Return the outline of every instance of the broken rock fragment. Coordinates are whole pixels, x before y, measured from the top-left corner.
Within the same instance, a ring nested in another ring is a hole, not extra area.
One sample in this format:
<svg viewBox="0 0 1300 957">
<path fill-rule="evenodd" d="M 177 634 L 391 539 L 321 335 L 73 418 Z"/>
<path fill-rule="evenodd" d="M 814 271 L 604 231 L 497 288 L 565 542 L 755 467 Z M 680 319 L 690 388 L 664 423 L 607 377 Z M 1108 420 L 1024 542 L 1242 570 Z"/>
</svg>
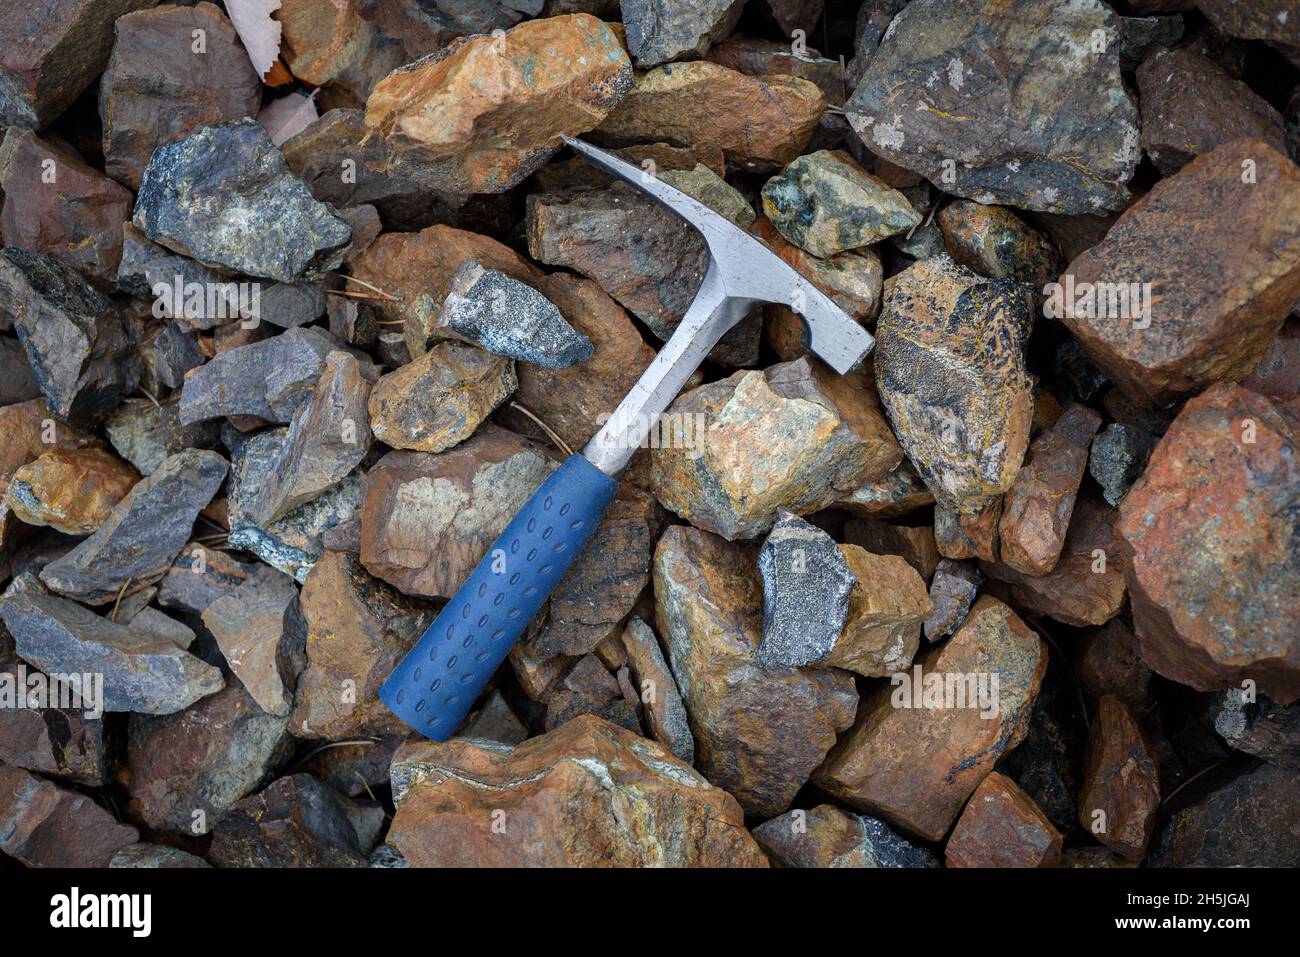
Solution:
<svg viewBox="0 0 1300 957">
<path fill-rule="evenodd" d="M 970 562 L 942 558 L 939 563 L 931 580 L 928 594 L 933 608 L 923 623 L 925 636 L 930 643 L 935 643 L 952 634 L 964 621 L 975 599 L 982 577 L 976 566 Z"/>
<path fill-rule="evenodd" d="M 836 502 L 834 506 L 866 519 L 889 519 L 903 517 L 934 503 L 934 498 L 909 461 L 905 458 L 890 474 L 881 479 L 866 484 L 852 491 L 848 497 Z"/>
<path fill-rule="evenodd" d="M 933 855 L 896 834 L 884 823 L 874 818 L 849 813 L 829 804 L 821 804 L 809 810 L 794 810 L 767 821 L 751 831 L 755 839 L 775 866 L 795 868 L 931 868 L 940 866 Z"/>
<path fill-rule="evenodd" d="M 91 707 L 56 707 L 57 701 L 47 701 L 34 708 L 29 694 L 27 706 L 16 706 L 11 698 L 28 693 L 28 683 L 35 673 L 20 662 L 0 663 L 0 681 L 12 684 L 0 700 L 6 700 L 6 706 L 0 709 L 0 764 L 24 768 L 44 775 L 94 787 L 107 783 L 109 767 L 106 759 L 103 721 L 97 717 L 86 717 Z M 51 695 L 61 693 L 60 685 L 50 682 Z"/>
<path fill-rule="evenodd" d="M 0 28 L 0 125 L 39 129 L 51 124 L 102 73 L 113 45 L 113 23 L 123 15 L 153 4 L 157 0 L 59 0 L 25 10 L 26 16 L 12 18 Z"/>
<path fill-rule="evenodd" d="M 874 554 L 886 554 L 902 556 L 926 581 L 932 577 L 941 557 L 936 548 L 934 530 L 929 526 L 906 526 L 870 519 L 848 521 L 845 526 L 845 537 L 847 542 Z"/>
<path fill-rule="evenodd" d="M 695 747 L 687 712 L 678 687 L 666 661 L 654 631 L 639 618 L 634 615 L 621 635 L 632 677 L 644 708 L 646 725 L 651 736 L 687 765 L 693 764 Z"/>
<path fill-rule="evenodd" d="M 624 697 L 618 681 L 595 656 L 590 654 L 581 657 L 566 674 L 547 688 L 547 707 L 544 726 L 547 731 L 583 715 L 593 715 L 637 733 L 642 730 L 632 702 Z"/>
<path fill-rule="evenodd" d="M 944 255 L 918 262 L 895 278 L 886 293 L 878 325 L 875 367 L 882 403 L 905 452 L 939 503 L 967 512 L 978 511 L 1011 487 L 1027 447 L 1032 410 L 1031 382 L 1025 370 L 1023 346 L 1033 319 L 1025 289 L 1010 281 L 984 279 Z"/>
<path fill-rule="evenodd" d="M 1133 554 L 1129 583 L 1135 629 L 1144 660 L 1162 675 L 1202 691 L 1216 690 L 1254 680 L 1262 692 L 1284 705 L 1300 698 L 1300 634 L 1293 625 L 1300 612 L 1300 566 L 1293 560 L 1297 531 L 1295 513 L 1300 477 L 1295 451 L 1300 440 L 1294 416 L 1266 398 L 1230 383 L 1219 383 L 1187 403 L 1155 451 L 1143 476 L 1122 501 L 1117 531 Z"/>
<path fill-rule="evenodd" d="M 370 572 L 408 595 L 445 598 L 453 595 L 509 521 L 557 465 L 542 447 L 502 429 L 486 428 L 456 448 L 436 456 L 400 450 L 388 453 L 369 471 L 361 514 L 361 561 Z"/>
<path fill-rule="evenodd" d="M 955 200 L 944 205 L 935 216 L 948 253 L 956 261 L 979 274 L 996 279 L 1013 279 L 1039 288 L 1059 275 L 1063 263 L 1051 240 L 1029 226 L 1011 210 L 998 206 L 989 206 L 966 200 Z"/>
<path fill-rule="evenodd" d="M 964 625 L 945 643 L 922 658 L 913 669 L 862 700 L 854 727 L 841 739 L 814 776 L 814 782 L 829 794 L 927 840 L 938 841 L 945 835 L 967 798 L 992 769 L 998 758 L 1020 742 L 1027 730 L 1030 711 L 1048 664 L 1045 644 L 1007 606 L 985 595 L 977 601 Z"/>
<path fill-rule="evenodd" d="M 763 855 L 745 828 L 742 810 L 733 797 L 672 756 L 664 747 L 592 716 L 582 716 L 512 749 L 456 737 L 442 744 L 424 741 L 406 746 L 422 766 L 401 798 L 388 840 L 415 866 L 765 866 Z M 504 835 L 493 831 L 493 811 L 503 812 L 507 830 Z"/>
<path fill-rule="evenodd" d="M 818 257 L 828 257 L 877 242 L 918 225 L 922 220 L 903 195 L 860 168 L 845 154 L 838 151 L 822 150 L 797 158 L 778 176 L 768 181 L 762 189 L 763 213 L 786 239 Z"/>
<path fill-rule="evenodd" d="M 378 690 L 387 676 L 413 646 L 432 619 L 431 610 L 424 603 L 407 598 L 370 575 L 353 557 L 337 552 L 326 552 L 307 575 L 300 598 L 307 629 L 306 650 L 307 666 L 299 681 L 297 699 L 289 727 L 297 737 L 341 739 L 397 733 L 405 728 L 378 699 Z"/>
<path fill-rule="evenodd" d="M 0 216 L 0 237 L 5 245 L 49 255 L 71 265 L 105 289 L 115 283 L 122 249 L 122 226 L 129 218 L 133 197 L 129 191 L 82 161 L 79 157 L 52 146 L 28 131 L 9 129 L 0 145 L 0 185 L 4 192 L 4 206 Z"/>
<path fill-rule="evenodd" d="M 736 0 L 700 0 L 690 3 L 676 3 L 671 0 L 622 0 L 620 6 L 629 51 L 638 68 L 644 69 L 678 59 L 694 59 L 706 53 L 713 42 L 732 31 L 745 4 Z"/>
<path fill-rule="evenodd" d="M 961 815 L 945 848 L 945 860 L 948 867 L 1051 867 L 1061 864 L 1062 837 L 1032 799 L 1010 779 L 996 771 L 986 777 L 972 795 Z"/>
<path fill-rule="evenodd" d="M 371 392 L 368 403 L 371 426 L 377 439 L 394 448 L 428 452 L 443 452 L 468 438 L 497 406 L 506 401 L 518 385 L 513 361 L 466 343 L 450 341 L 440 343 L 408 363 L 380 378 Z"/>
<path fill-rule="evenodd" d="M 875 52 L 866 61 L 865 75 L 844 108 L 851 124 L 870 150 L 892 163 L 920 173 L 949 192 L 987 204 L 1003 204 L 1049 212 L 1098 214 L 1123 207 L 1129 197 L 1125 186 L 1141 157 L 1137 111 L 1119 75 L 1119 19 L 1099 0 L 1069 0 L 960 3 L 953 0 L 921 0 L 908 4 L 893 20 Z"/>
<path fill-rule="evenodd" d="M 107 867 L 115 869 L 203 869 L 211 866 L 202 858 L 179 849 L 165 845 L 141 842 L 128 845 L 113 855 Z"/>
<path fill-rule="evenodd" d="M 795 667 L 823 661 L 833 652 L 843 630 L 849 607 L 849 597 L 857 581 L 835 541 L 824 531 L 788 512 L 782 512 L 759 552 L 757 567 L 763 581 L 763 634 L 755 659 L 761 668 Z"/>
<path fill-rule="evenodd" d="M 103 449 L 89 447 L 82 449 L 52 449 L 16 471 L 11 479 L 8 492 L 8 504 L 20 520 L 31 525 L 48 525 L 68 535 L 88 535 L 97 530 L 108 518 L 112 510 L 140 478 L 129 465 Z"/>
<path fill-rule="evenodd" d="M 755 550 L 687 526 L 671 526 L 661 537 L 654 560 L 656 615 L 672 667 L 689 713 L 696 746 L 696 764 L 709 781 L 733 794 L 748 813 L 766 816 L 783 812 L 834 743 L 836 734 L 850 725 L 858 698 L 850 675 L 833 669 L 759 669 L 754 660 L 761 635 L 761 582 L 754 570 Z"/>
<path fill-rule="evenodd" d="M 1101 421 L 1100 416 L 1085 406 L 1075 404 L 1070 406 L 1049 430 L 1044 431 L 1031 445 L 1026 460 L 1005 497 L 998 529 L 1002 562 L 1015 570 L 1031 575 L 1045 575 L 1055 567 L 1063 547 L 1078 491 L 1088 460 L 1089 445 Z"/>
<path fill-rule="evenodd" d="M 205 264 L 286 283 L 336 267 L 350 238 L 350 227 L 330 207 L 315 200 L 300 179 L 290 172 L 281 153 L 271 143 L 264 128 L 253 119 L 246 119 L 204 127 L 181 140 L 158 147 L 146 167 L 136 201 L 133 222 L 148 238 Z"/>
<path fill-rule="evenodd" d="M 869 677 L 885 676 L 905 669 L 911 662 L 919 646 L 922 623 L 932 609 L 924 581 L 902 556 L 873 554 L 854 545 L 840 545 L 839 549 L 856 581 L 852 590 L 844 629 L 832 652 L 824 661 L 825 665 L 837 667 Z"/>
<path fill-rule="evenodd" d="M 296 632 L 288 620 L 289 609 L 299 592 L 290 576 L 268 569 L 267 573 L 259 575 L 212 602 L 202 613 L 203 623 L 213 635 L 230 668 L 260 707 L 270 714 L 287 715 L 292 708 L 293 690 L 302 665 L 301 630 Z"/>
<path fill-rule="evenodd" d="M 552 303 L 537 290 L 498 271 L 484 268 L 477 260 L 469 260 L 457 271 L 437 322 L 439 327 L 494 354 L 555 369 L 565 368 L 592 358 L 591 341 L 572 328 Z"/>
<path fill-rule="evenodd" d="M 1101 488 L 1106 501 L 1113 506 L 1118 506 L 1133 484 L 1142 474 L 1158 440 L 1151 433 L 1132 425 L 1114 421 L 1094 437 L 1089 453 L 1088 472 Z"/>
<path fill-rule="evenodd" d="M 110 300 L 91 287 L 73 267 L 48 256 L 6 246 L 0 253 L 0 313 L 10 319 L 23 345 L 32 370 L 52 412 L 75 426 L 83 427 L 100 421 L 137 385 L 141 362 L 135 354 L 135 338 L 124 316 Z"/>
<path fill-rule="evenodd" d="M 215 4 L 201 2 L 191 6 L 170 4 L 131 13 L 116 20 L 113 52 L 100 83 L 100 115 L 104 130 L 105 167 L 107 174 L 132 189 L 139 189 L 142 175 L 155 148 L 176 141 L 202 127 L 258 114 L 263 84 L 229 20 Z M 197 49 L 195 31 L 202 31 L 202 49 Z"/>
<path fill-rule="evenodd" d="M 660 440 L 651 452 L 651 486 L 662 504 L 699 527 L 732 539 L 754 537 L 770 528 L 779 509 L 805 514 L 830 505 L 849 490 L 889 474 L 901 460 L 901 452 L 880 411 L 868 379 L 860 374 L 838 376 L 809 356 L 762 371 L 744 371 L 684 394 L 671 405 Z M 761 455 L 755 458 L 754 435 L 770 437 Z"/>
<path fill-rule="evenodd" d="M 112 601 L 125 582 L 147 580 L 163 573 L 187 542 L 198 513 L 212 500 L 227 473 L 227 462 L 215 452 L 189 449 L 166 458 L 150 476 L 138 482 L 113 510 L 97 531 L 66 555 L 44 567 L 40 578 L 51 590 L 93 605 Z"/>
<path fill-rule="evenodd" d="M 133 715 L 127 728 L 130 810 L 152 829 L 192 835 L 209 833 L 221 813 L 260 786 L 293 751 L 293 740 L 286 731 L 287 718 L 263 712 L 240 682 L 233 679 L 219 692 L 178 713 L 162 717 Z"/>
<path fill-rule="evenodd" d="M 1132 712 L 1119 698 L 1107 695 L 1099 699 L 1088 747 L 1083 787 L 1078 804 L 1080 824 L 1102 844 L 1129 860 L 1138 861 L 1144 857 L 1155 826 L 1155 816 L 1160 804 L 1160 789 L 1156 761 Z"/>
<path fill-rule="evenodd" d="M 108 711 L 134 711 L 149 714 L 170 714 L 183 709 L 224 686 L 220 672 L 170 641 L 103 618 L 75 603 L 55 596 L 28 593 L 8 596 L 0 606 L 0 614 L 15 640 L 17 653 L 25 661 L 47 673 L 102 676 L 103 708 Z M 92 693 L 90 688 L 81 687 L 82 696 Z"/>
<path fill-rule="evenodd" d="M 697 61 L 660 65 L 638 76 L 634 86 L 599 127 L 599 136 L 615 143 L 666 142 L 695 149 L 721 149 L 730 165 L 748 169 L 767 170 L 792 162 L 802 151 L 826 107 L 826 98 L 814 84 L 794 76 L 751 77 L 715 63 Z"/>
<path fill-rule="evenodd" d="M 106 867 L 116 852 L 139 839 L 137 828 L 121 824 L 106 810 L 85 794 L 58 786 L 20 768 L 0 764 L 0 851 L 30 867 L 73 868 Z"/>
<path fill-rule="evenodd" d="M 217 865 L 223 867 L 363 867 L 366 863 L 365 853 L 349 813 L 351 802 L 308 774 L 301 773 L 279 778 L 259 793 L 240 800 L 224 813 L 214 827 L 210 855 Z"/>
<path fill-rule="evenodd" d="M 1102 241 L 1075 258 L 1061 278 L 1061 292 L 1048 301 L 1049 314 L 1059 316 L 1098 367 L 1127 394 L 1142 403 L 1160 405 L 1222 379 L 1243 380 L 1257 366 L 1300 293 L 1300 170 L 1275 148 L 1259 140 L 1238 140 L 1211 150 L 1157 184 L 1121 216 Z"/>
<path fill-rule="evenodd" d="M 1300 769 L 1300 709 L 1293 705 L 1284 707 L 1262 695 L 1253 695 L 1244 688 L 1231 688 L 1219 694 L 1213 707 L 1214 730 L 1235 750 L 1254 755 L 1275 764 Z"/>
<path fill-rule="evenodd" d="M 560 134 L 577 135 L 596 127 L 632 84 L 632 66 L 614 31 L 587 13 L 526 21 L 501 35 L 467 37 L 392 72 L 377 84 L 366 102 L 365 125 L 395 150 L 425 165 L 436 177 L 442 190 L 453 193 L 505 192 L 539 168 L 562 143 Z"/>
</svg>

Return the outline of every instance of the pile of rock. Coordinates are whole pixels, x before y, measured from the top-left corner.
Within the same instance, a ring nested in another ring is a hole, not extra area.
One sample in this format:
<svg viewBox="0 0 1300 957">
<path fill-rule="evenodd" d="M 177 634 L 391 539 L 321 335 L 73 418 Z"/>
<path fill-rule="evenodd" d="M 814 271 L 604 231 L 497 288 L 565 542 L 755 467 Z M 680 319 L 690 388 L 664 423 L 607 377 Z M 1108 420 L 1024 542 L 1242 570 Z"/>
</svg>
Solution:
<svg viewBox="0 0 1300 957">
<path fill-rule="evenodd" d="M 1123 17 L 1098 0 L 949 0 L 444 3 L 283 0 L 273 68 L 216 4 L 69 0 L 7 17 L 0 35 L 0 853 L 30 865 L 134 867 L 528 865 L 875 867 L 1300 864 L 1300 629 L 1300 118 L 1300 18 L 1250 16 L 1257 4 L 1126 4 L 1158 14 Z M 788 308 L 758 308 L 722 340 L 635 457 L 602 524 L 453 739 L 418 738 L 379 702 L 378 689 L 535 489 L 600 427 L 686 313 L 709 260 L 703 238 L 641 194 L 564 151 L 562 135 L 584 136 L 694 197 L 763 241 L 878 339 L 864 366 L 839 377 L 810 354 L 803 322 Z M 1265 51 L 1278 69 L 1265 81 L 1242 64 Z M 856 13 L 856 31 L 814 30 Z"/>
</svg>

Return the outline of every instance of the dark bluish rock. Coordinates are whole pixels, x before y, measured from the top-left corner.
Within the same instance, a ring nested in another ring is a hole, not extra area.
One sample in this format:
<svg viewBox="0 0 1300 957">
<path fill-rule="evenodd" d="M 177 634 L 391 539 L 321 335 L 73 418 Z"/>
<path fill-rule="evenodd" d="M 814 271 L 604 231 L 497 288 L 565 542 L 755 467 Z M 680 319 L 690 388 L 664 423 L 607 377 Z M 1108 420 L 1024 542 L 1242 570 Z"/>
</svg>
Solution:
<svg viewBox="0 0 1300 957">
<path fill-rule="evenodd" d="M 1120 423 L 1112 423 L 1094 438 L 1089 455 L 1088 468 L 1092 477 L 1101 486 L 1106 502 L 1117 507 L 1130 488 L 1142 474 L 1158 440 L 1155 436 L 1135 427 Z"/>
<path fill-rule="evenodd" d="M 468 260 L 457 271 L 437 321 L 438 326 L 496 355 L 533 363 L 547 368 L 560 369 L 589 360 L 594 352 L 591 341 L 569 325 L 556 307 L 541 293 L 497 270 L 487 269 L 477 260 Z"/>
<path fill-rule="evenodd" d="M 222 816 L 214 829 L 210 853 L 213 861 L 222 867 L 364 867 L 368 862 L 349 814 L 351 802 L 307 774 L 295 774 L 275 781 L 261 792 L 240 801 Z"/>
<path fill-rule="evenodd" d="M 857 581 L 834 540 L 819 528 L 788 512 L 782 512 L 760 551 L 757 565 L 763 580 L 764 623 L 763 634 L 755 659 L 762 668 L 798 667 L 826 659 L 832 652 L 843 630 L 848 611 L 850 594 Z"/>
<path fill-rule="evenodd" d="M 964 621 L 976 596 L 983 577 L 973 562 L 941 558 L 929 586 L 929 597 L 934 607 L 924 623 L 925 636 L 929 642 L 934 643 L 952 634 Z"/>
<path fill-rule="evenodd" d="M 702 56 L 714 41 L 727 35 L 734 28 L 744 6 L 744 0 L 695 0 L 685 3 L 680 0 L 621 0 L 621 18 L 626 30 L 627 47 L 638 68 L 645 69 L 677 59 L 693 59 Z"/>
<path fill-rule="evenodd" d="M 223 267 L 242 274 L 289 282 L 338 267 L 351 235 L 347 223 L 328 206 L 315 200 L 301 179 L 293 174 L 259 122 L 248 119 L 206 127 L 178 142 L 167 144 L 156 150 L 145 169 L 132 222 L 152 240 L 209 265 Z"/>
<path fill-rule="evenodd" d="M 1239 688 L 1230 688 L 1216 696 L 1213 717 L 1215 731 L 1233 748 L 1273 763 L 1300 770 L 1300 705 L 1281 706 L 1260 693 L 1248 701 L 1245 692 Z"/>
</svg>

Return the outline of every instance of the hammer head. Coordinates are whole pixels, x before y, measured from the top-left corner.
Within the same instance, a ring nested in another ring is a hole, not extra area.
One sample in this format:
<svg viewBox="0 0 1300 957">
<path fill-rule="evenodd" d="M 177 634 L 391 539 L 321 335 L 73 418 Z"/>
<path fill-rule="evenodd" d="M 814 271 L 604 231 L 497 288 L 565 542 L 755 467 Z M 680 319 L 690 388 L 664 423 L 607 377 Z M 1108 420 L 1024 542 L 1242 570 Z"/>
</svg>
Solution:
<svg viewBox="0 0 1300 957">
<path fill-rule="evenodd" d="M 803 317 L 808 327 L 811 350 L 841 375 L 853 369 L 875 345 L 873 337 L 809 281 L 781 259 L 762 242 L 699 201 L 637 167 L 580 140 L 563 135 L 564 142 L 592 162 L 655 199 L 694 227 L 703 237 L 728 298 L 752 304 L 773 303 L 787 306 Z"/>
</svg>

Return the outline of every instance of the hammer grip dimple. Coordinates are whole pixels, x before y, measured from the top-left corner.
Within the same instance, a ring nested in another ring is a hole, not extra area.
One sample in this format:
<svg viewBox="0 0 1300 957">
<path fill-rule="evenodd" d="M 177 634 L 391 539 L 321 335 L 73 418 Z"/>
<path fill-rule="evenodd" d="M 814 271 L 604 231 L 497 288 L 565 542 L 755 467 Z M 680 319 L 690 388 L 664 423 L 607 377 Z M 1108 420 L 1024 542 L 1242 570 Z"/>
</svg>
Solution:
<svg viewBox="0 0 1300 957">
<path fill-rule="evenodd" d="M 383 686 L 379 696 L 389 709 L 417 732 L 438 742 L 453 735 L 487 682 L 593 534 L 619 485 L 580 455 L 573 455 L 537 489 Z"/>
</svg>

